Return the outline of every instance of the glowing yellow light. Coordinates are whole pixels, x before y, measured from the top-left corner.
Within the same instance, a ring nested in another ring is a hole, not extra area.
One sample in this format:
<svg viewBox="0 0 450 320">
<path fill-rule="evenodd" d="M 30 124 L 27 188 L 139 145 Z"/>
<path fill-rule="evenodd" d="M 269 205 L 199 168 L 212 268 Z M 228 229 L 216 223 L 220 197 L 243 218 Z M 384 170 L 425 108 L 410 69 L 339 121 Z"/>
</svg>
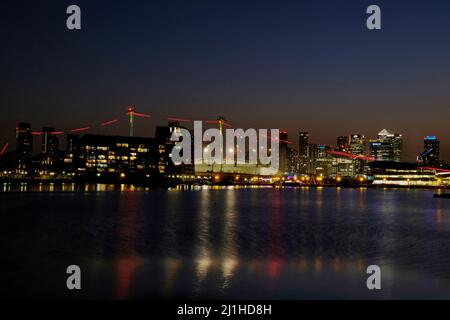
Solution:
<svg viewBox="0 0 450 320">
<path fill-rule="evenodd" d="M 342 178 L 341 177 L 337 177 L 336 180 L 337 182 L 341 182 L 342 180 Z"/>
<path fill-rule="evenodd" d="M 126 174 L 125 176 L 125 173 L 121 173 L 120 176 L 121 178 L 125 178 Z"/>
</svg>

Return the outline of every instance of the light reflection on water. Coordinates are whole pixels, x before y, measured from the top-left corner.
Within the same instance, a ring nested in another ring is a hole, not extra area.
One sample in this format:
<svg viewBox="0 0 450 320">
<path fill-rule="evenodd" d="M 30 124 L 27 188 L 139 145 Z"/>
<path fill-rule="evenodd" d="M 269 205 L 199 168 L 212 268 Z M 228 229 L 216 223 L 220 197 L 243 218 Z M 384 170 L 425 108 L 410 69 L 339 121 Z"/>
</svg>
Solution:
<svg viewBox="0 0 450 320">
<path fill-rule="evenodd" d="M 3 294 L 24 296 L 24 287 L 29 285 L 29 268 L 39 275 L 31 289 L 27 288 L 26 294 L 32 297 L 71 297 L 61 286 L 66 265 L 78 262 L 84 271 L 86 283 L 80 297 L 121 299 L 138 298 L 203 298 L 262 299 L 285 298 L 289 299 L 314 298 L 450 298 L 450 258 L 447 253 L 450 242 L 450 203 L 445 199 L 433 199 L 432 191 L 328 188 L 227 188 L 139 192 L 136 188 L 121 187 L 121 192 L 103 192 L 114 186 L 84 186 L 82 190 L 95 191 L 84 193 L 73 192 L 78 186 L 66 183 L 62 188 L 70 193 L 47 192 L 51 187 L 40 193 L 0 193 L 2 251 L 7 267 L 5 276 L 12 284 L 1 289 Z M 366 269 L 371 263 L 382 266 L 382 292 L 369 292 L 365 287 Z M 56 274 L 63 274 L 62 281 Z"/>
</svg>

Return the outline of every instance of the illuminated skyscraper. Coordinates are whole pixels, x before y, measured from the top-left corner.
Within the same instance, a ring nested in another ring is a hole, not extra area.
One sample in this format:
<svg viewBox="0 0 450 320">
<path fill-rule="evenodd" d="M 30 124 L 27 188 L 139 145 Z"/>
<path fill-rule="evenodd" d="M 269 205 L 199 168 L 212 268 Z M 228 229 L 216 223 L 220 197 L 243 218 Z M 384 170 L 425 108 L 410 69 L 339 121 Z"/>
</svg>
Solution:
<svg viewBox="0 0 450 320">
<path fill-rule="evenodd" d="M 397 162 L 401 162 L 402 160 L 403 140 L 403 136 L 400 134 L 394 134 L 394 136 L 392 140 L 393 148 L 393 161 Z"/>
<path fill-rule="evenodd" d="M 308 171 L 310 159 L 309 146 L 309 133 L 307 132 L 299 132 L 299 150 L 298 154 L 299 160 L 299 173 L 302 174 L 306 174 Z"/>
<path fill-rule="evenodd" d="M 17 128 L 16 131 L 16 136 L 17 152 L 20 158 L 23 159 L 27 159 L 31 158 L 33 149 L 33 135 L 32 137 L 31 127 L 30 123 L 19 123 Z"/>
<path fill-rule="evenodd" d="M 287 173 L 290 175 L 297 175 L 299 171 L 299 161 L 298 152 L 296 149 L 288 147 L 288 156 Z"/>
<path fill-rule="evenodd" d="M 280 131 L 280 135 L 279 140 L 280 140 L 279 149 L 279 171 L 283 174 L 287 173 L 288 165 L 288 142 L 287 144 L 288 136 L 288 132 L 284 131 Z"/>
<path fill-rule="evenodd" d="M 329 146 L 323 145 L 319 145 L 317 149 L 317 156 L 315 160 L 315 173 L 318 175 L 322 175 L 326 177 L 328 177 L 332 176 L 333 172 L 333 163 L 334 157 L 328 152 L 331 150 Z"/>
<path fill-rule="evenodd" d="M 44 127 L 42 130 L 42 153 L 54 155 L 58 152 L 58 147 L 59 143 L 57 135 L 55 133 L 55 128 L 51 127 Z"/>
<path fill-rule="evenodd" d="M 309 136 L 309 133 L 307 132 L 300 132 L 299 135 L 299 156 L 302 157 L 308 157 Z"/>
<path fill-rule="evenodd" d="M 353 134 L 350 136 L 349 151 L 350 153 L 358 155 L 365 155 L 366 151 L 366 145 L 365 136 L 360 134 Z"/>
<path fill-rule="evenodd" d="M 361 134 L 353 134 L 350 136 L 349 151 L 351 153 L 357 155 L 362 155 L 362 156 L 366 155 L 366 143 L 365 136 Z M 367 162 L 361 159 L 355 159 L 354 162 L 354 174 L 363 174 L 366 163 Z"/>
<path fill-rule="evenodd" d="M 311 174 L 315 174 L 316 172 L 316 161 L 318 157 L 318 146 L 315 144 L 309 144 L 308 147 L 307 167 L 307 173 Z"/>
<path fill-rule="evenodd" d="M 422 154 L 418 156 L 418 161 L 423 164 L 426 165 L 435 166 L 439 165 L 440 159 L 440 142 L 436 136 L 427 136 L 424 140 L 424 150 Z"/>
<path fill-rule="evenodd" d="M 348 152 L 349 148 L 349 136 L 338 136 L 337 139 L 337 150 L 343 152 Z"/>
<path fill-rule="evenodd" d="M 371 140 L 370 141 L 371 154 L 376 160 L 381 161 L 394 161 L 398 162 L 402 161 L 403 138 L 401 134 L 392 134 L 384 128 L 378 135 L 377 139 Z"/>
</svg>

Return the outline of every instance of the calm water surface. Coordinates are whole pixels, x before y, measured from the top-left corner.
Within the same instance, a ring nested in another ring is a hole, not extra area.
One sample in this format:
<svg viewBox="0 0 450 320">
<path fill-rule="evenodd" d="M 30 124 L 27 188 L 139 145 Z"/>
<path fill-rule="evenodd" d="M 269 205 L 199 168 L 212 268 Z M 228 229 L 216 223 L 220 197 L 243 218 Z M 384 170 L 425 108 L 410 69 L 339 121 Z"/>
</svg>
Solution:
<svg viewBox="0 0 450 320">
<path fill-rule="evenodd" d="M 286 189 L 261 188 L 257 189 L 223 188 L 218 190 L 210 189 L 137 192 L 61 193 L 0 193 L 0 239 L 2 280 L 0 290 L 1 296 L 35 298 L 70 298 L 142 299 L 165 298 L 283 299 L 373 298 L 377 299 L 400 298 L 450 298 L 450 199 L 433 199 L 433 191 L 415 190 L 351 189 L 322 188 Z M 82 269 L 82 289 L 79 293 L 65 290 L 66 266 L 77 263 Z M 367 291 L 365 268 L 373 263 L 382 267 L 382 291 Z"/>
</svg>

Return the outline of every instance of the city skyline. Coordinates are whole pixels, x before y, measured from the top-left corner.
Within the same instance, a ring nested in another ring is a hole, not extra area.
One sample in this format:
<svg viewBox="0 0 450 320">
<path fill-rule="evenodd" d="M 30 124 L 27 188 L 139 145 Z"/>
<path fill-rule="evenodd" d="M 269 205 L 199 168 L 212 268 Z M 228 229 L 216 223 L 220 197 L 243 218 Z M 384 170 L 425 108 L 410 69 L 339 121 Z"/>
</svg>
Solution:
<svg viewBox="0 0 450 320">
<path fill-rule="evenodd" d="M 30 125 L 29 129 L 33 132 L 33 136 L 37 138 L 33 144 L 32 149 L 32 154 L 39 154 L 45 148 L 43 140 L 39 138 L 45 131 L 55 133 L 56 138 L 60 136 L 75 135 L 82 135 L 86 133 L 115 136 L 128 136 L 131 129 L 129 122 L 114 117 L 112 120 L 99 122 L 97 126 L 93 125 L 71 129 L 61 130 L 60 128 L 48 126 L 38 127 L 33 126 L 31 122 L 19 122 L 15 127 L 13 140 L 9 141 L 1 142 L 0 148 L 4 147 L 3 154 L 17 150 L 17 133 L 21 125 Z M 298 151 L 302 148 L 299 144 L 299 135 L 303 133 L 308 134 L 309 144 L 320 145 L 325 145 L 338 150 L 342 151 L 341 138 L 348 138 L 347 144 L 351 144 L 352 136 L 359 136 L 362 140 L 365 147 L 363 150 L 352 150 L 351 146 L 349 149 L 352 154 L 362 154 L 374 156 L 373 151 L 372 142 L 377 141 L 381 135 L 390 134 L 388 129 L 383 129 L 374 136 L 369 136 L 363 133 L 357 132 L 340 135 L 326 139 L 333 142 L 329 143 L 313 139 L 316 133 L 302 130 L 292 133 L 285 131 L 288 135 L 289 146 Z M 403 134 L 395 131 L 395 135 L 399 135 L 402 138 L 401 153 L 394 161 L 416 162 L 426 149 L 426 144 L 430 137 L 437 141 L 440 145 L 446 141 L 433 134 L 429 134 L 423 137 L 421 141 L 421 147 L 417 152 L 414 158 L 409 159 L 404 156 L 404 149 L 403 147 L 408 140 Z M 193 120 L 185 118 L 180 118 L 166 117 L 165 122 L 159 121 L 159 124 L 155 126 L 147 126 L 147 128 L 153 128 L 153 133 L 148 132 L 148 135 L 137 135 L 141 137 L 154 137 L 157 126 L 164 126 L 173 121 L 177 122 L 181 120 L 181 124 L 191 123 L 186 127 L 192 127 Z M 58 141 L 59 150 L 64 150 L 68 149 L 67 140 L 63 138 Z M 138 132 L 144 132 L 141 126 L 146 126 L 145 123 L 138 126 Z M 219 119 L 205 121 L 205 124 L 213 122 L 218 123 Z M 450 159 L 441 156 L 439 160 L 448 161 Z M 438 151 L 438 159 L 440 154 L 445 154 L 445 150 Z M 152 117 L 147 114 L 139 114 L 148 118 Z M 109 126 L 113 127 L 112 131 Z M 136 128 L 135 124 L 132 128 Z M 127 107 L 128 110 L 132 107 Z"/>
</svg>

